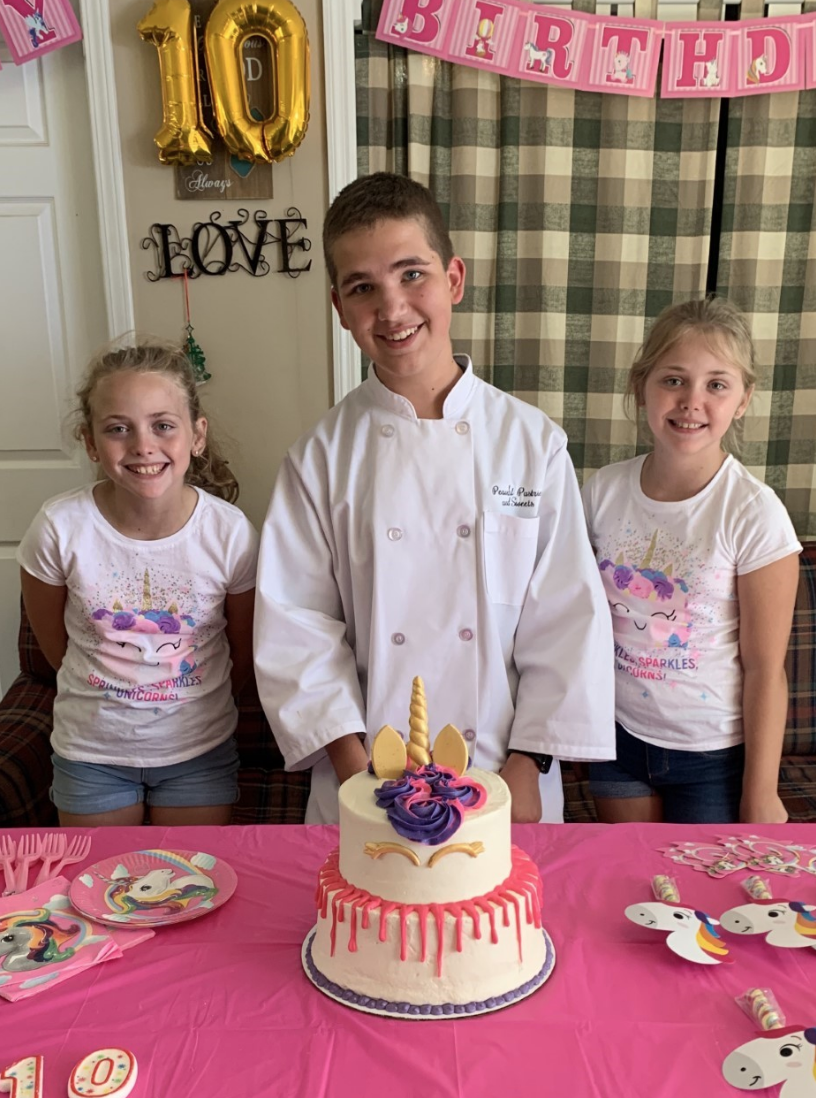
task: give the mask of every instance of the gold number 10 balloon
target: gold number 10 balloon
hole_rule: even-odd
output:
[[[304,138],[309,121],[310,81],[308,34],[304,20],[291,0],[219,0],[210,16],[205,29],[205,52],[216,125],[229,151],[241,159],[257,162],[278,161],[294,153]],[[161,162],[187,164],[212,160],[211,135],[201,118],[195,21],[188,0],[158,0],[137,26],[141,37],[157,46],[162,84],[163,123],[155,138]],[[242,54],[244,42],[253,35],[266,39],[273,61],[275,114],[270,118],[259,122],[252,117],[248,103]]]

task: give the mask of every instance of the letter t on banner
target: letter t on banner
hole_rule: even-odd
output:
[[[599,19],[590,29],[587,50],[590,60],[586,81],[581,84],[583,90],[610,92],[652,98],[654,92],[664,25],[662,21],[648,20],[629,21],[616,17],[608,19]]]
[[[666,24],[664,34],[664,51],[661,96],[665,98],[688,97],[721,97],[730,95],[728,58],[730,39],[725,23],[707,22],[680,22]]]

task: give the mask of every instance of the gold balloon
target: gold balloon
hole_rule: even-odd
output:
[[[199,74],[195,24],[188,0],[157,0],[151,10],[139,23],[137,28],[142,38],[154,44],[158,51],[162,87],[163,123],[154,140],[159,149],[159,159],[165,163],[189,164],[212,161],[211,134],[203,124],[199,106]]]
[[[205,49],[216,124],[230,152],[242,159],[253,161],[278,161],[294,153],[305,135],[309,120],[310,78],[308,33],[303,18],[291,0],[219,0],[208,20],[205,35]],[[275,115],[264,121],[256,121],[250,114],[246,92],[242,53],[243,43],[256,34],[268,42],[273,59]]]

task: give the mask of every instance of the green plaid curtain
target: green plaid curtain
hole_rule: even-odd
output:
[[[742,457],[749,469],[776,489],[787,508],[801,537],[816,538],[816,203],[816,90],[732,99],[729,108],[723,225],[718,272],[718,292],[732,299],[750,316],[760,367],[757,391],[745,423]],[[760,0],[742,0],[741,18],[752,18],[764,15]],[[816,10],[816,4],[802,10]]]
[[[428,185],[446,213],[455,247],[468,266],[468,290],[453,319],[455,349],[471,354],[476,371],[502,389],[542,408],[566,429],[578,476],[627,457],[649,445],[623,411],[623,393],[628,370],[649,323],[666,304],[704,294],[708,269],[717,139],[720,125],[720,100],[640,98],[569,91],[494,75],[381,43],[374,36],[383,0],[363,0],[356,44],[359,173],[385,169],[405,173]],[[784,430],[784,416],[763,422],[761,411],[750,423],[746,461],[761,477],[771,430]],[[816,520],[812,489],[808,506],[792,499],[786,462],[776,480],[768,478],[789,504],[803,535]],[[700,19],[721,17],[718,0],[704,0],[697,6]],[[744,109],[786,98],[785,94],[742,101]],[[655,17],[651,0],[637,1],[636,16]],[[770,373],[761,379],[762,388],[783,387]],[[577,0],[574,7],[592,11],[593,0]],[[795,396],[787,384],[778,404]],[[811,403],[811,438],[816,409]]]

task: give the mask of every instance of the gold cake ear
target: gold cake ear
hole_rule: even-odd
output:
[[[380,729],[372,744],[371,760],[374,771],[377,777],[383,779],[396,779],[402,777],[407,764],[407,752],[405,743],[399,733],[389,725],[385,725]]]
[[[459,730],[451,724],[447,724],[439,733],[436,738],[433,749],[433,760],[436,765],[446,767],[453,770],[459,777],[467,771],[469,757],[467,745]]]

